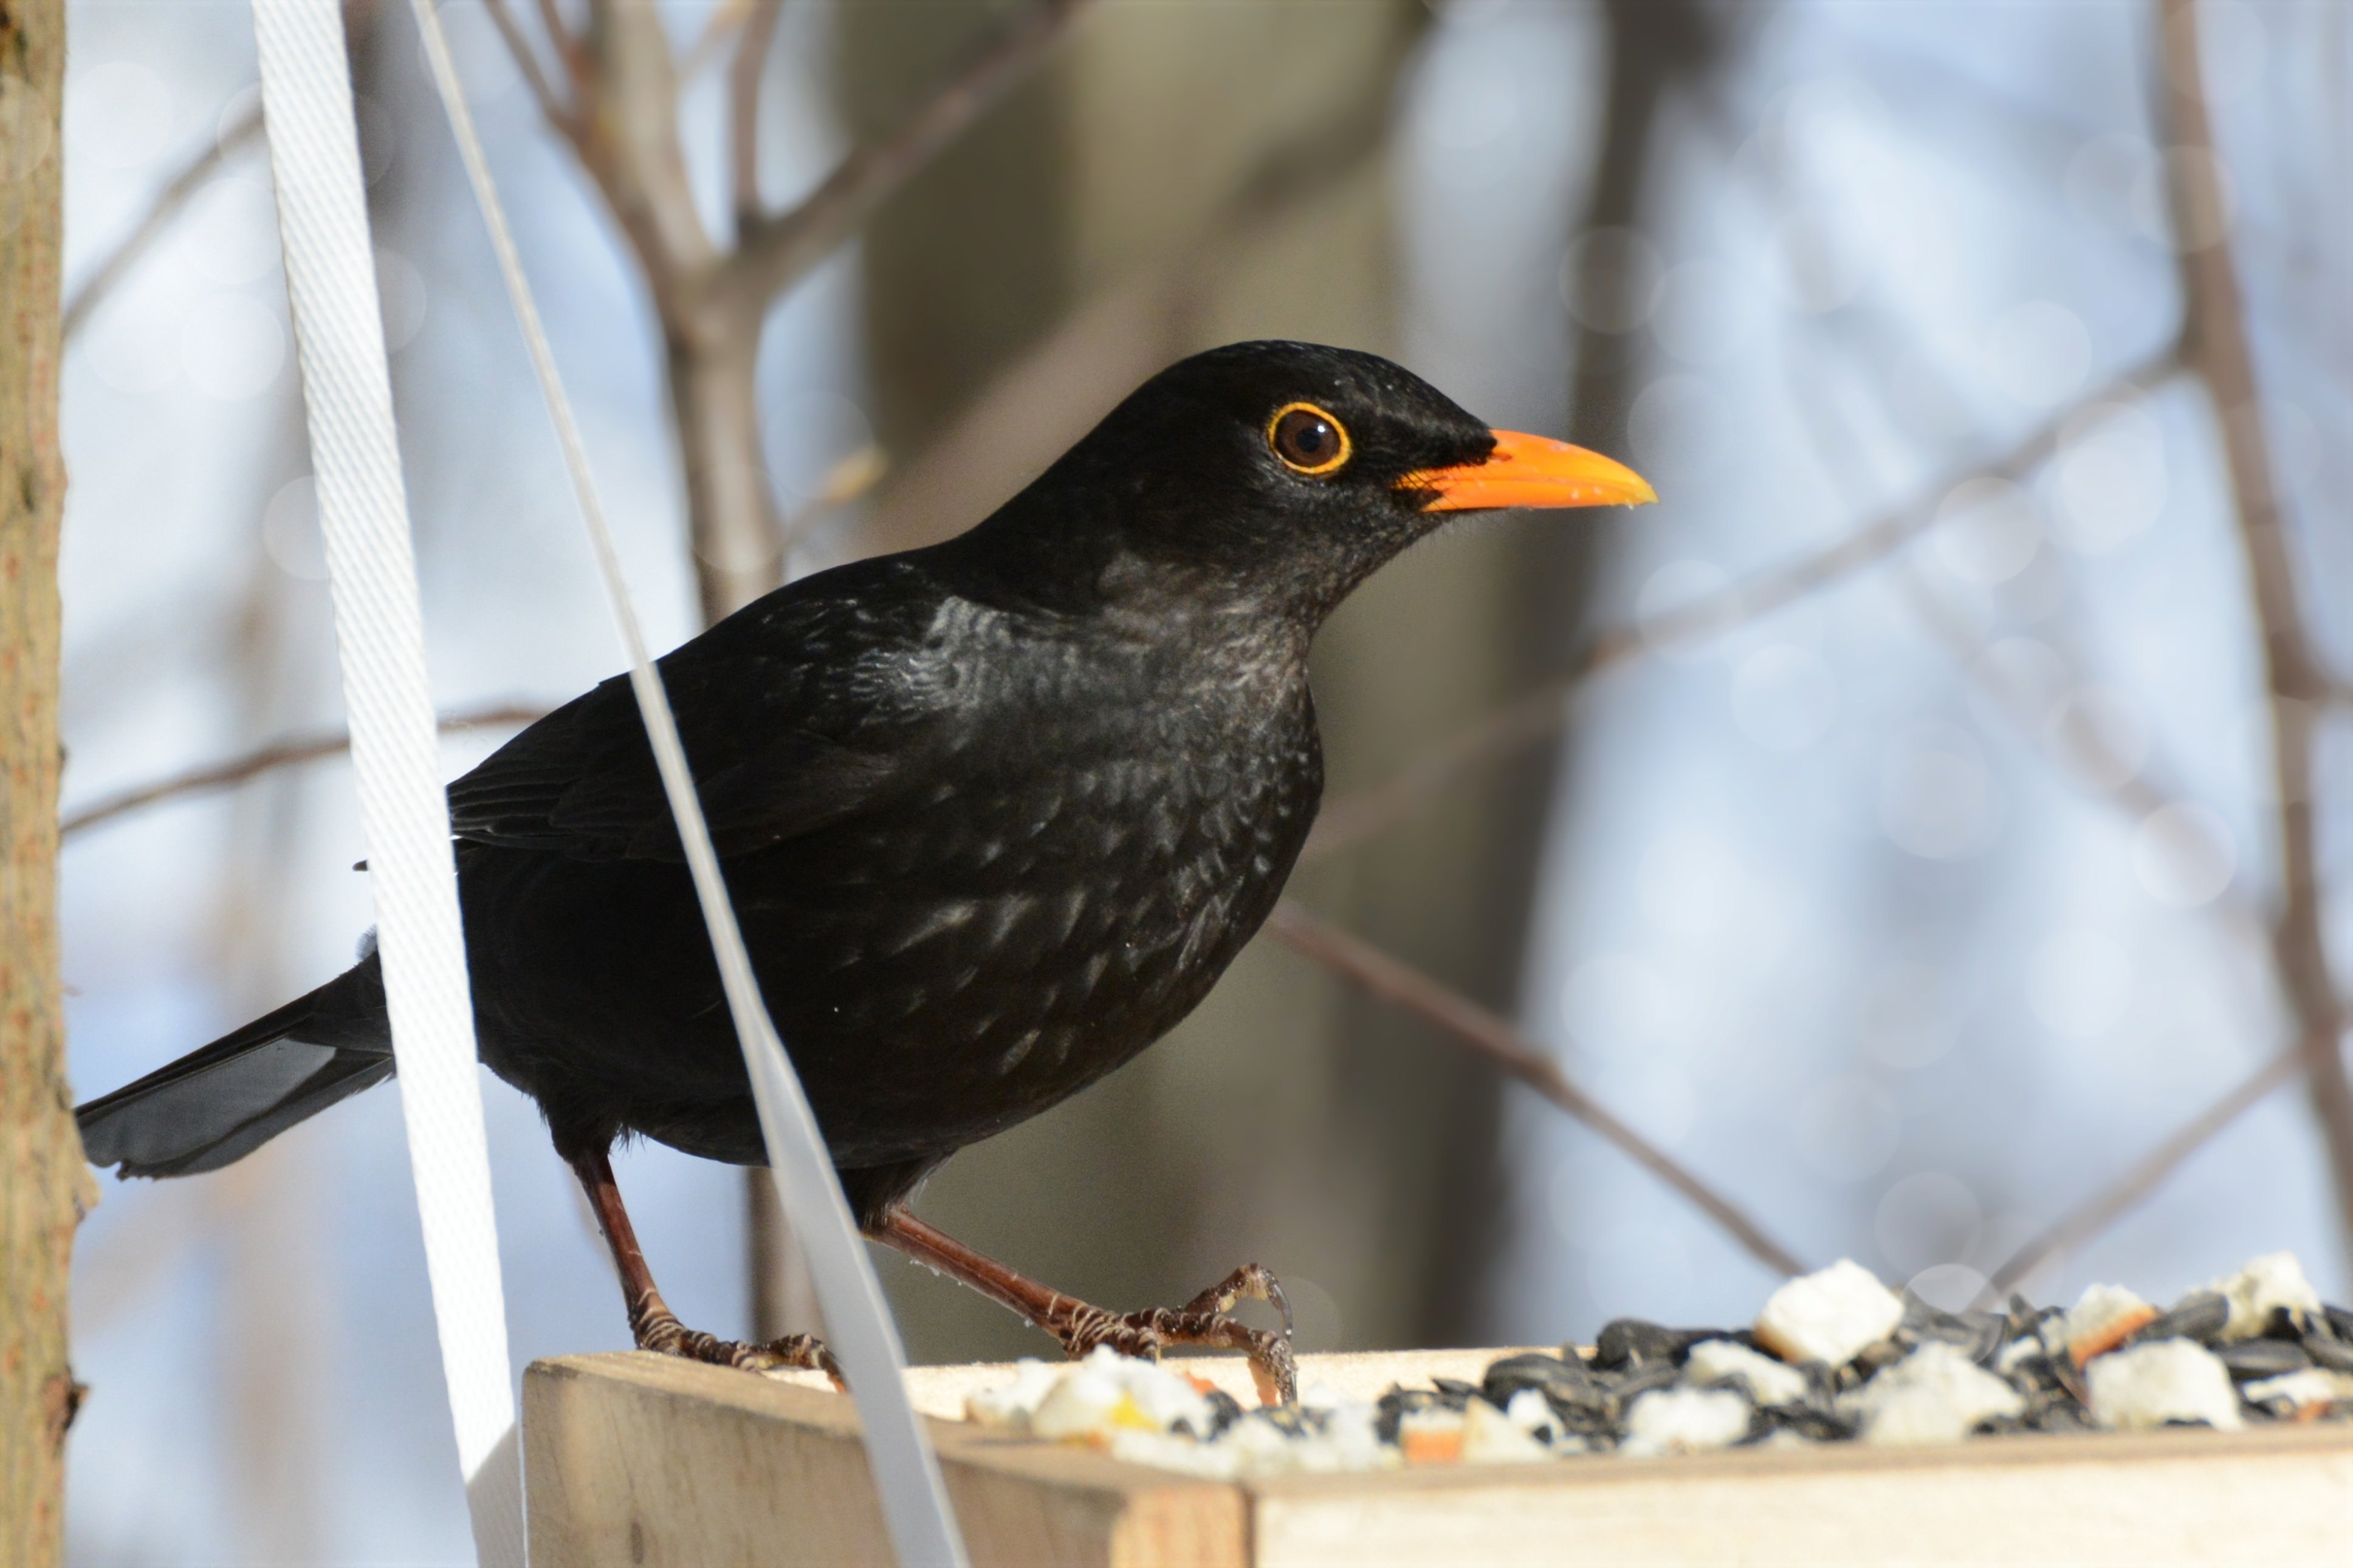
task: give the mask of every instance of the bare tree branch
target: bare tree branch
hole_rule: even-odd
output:
[[[749,0],[748,13],[743,19],[740,37],[730,67],[730,136],[735,230],[739,242],[758,221],[763,210],[759,174],[759,111],[764,69],[781,15],[781,0]]]
[[[2307,1062],[2302,1048],[2292,1048],[2275,1057],[2186,1123],[2108,1184],[2055,1220],[2005,1261],[1988,1282],[1986,1300],[1996,1300],[2050,1260],[2079,1247],[2147,1199],[2172,1172],[2265,1096],[2299,1074]],[[1908,595],[1926,624],[1948,647],[1968,677],[1996,700],[2029,740],[2048,754],[2052,748],[2034,715],[2022,710],[2019,693],[1996,679],[1977,656],[1982,644],[1949,604],[1915,574],[1902,574]],[[2142,772],[2126,769],[2105,736],[2089,731],[2073,739],[2091,753],[2096,771],[2125,780],[2104,797],[2139,819],[2175,802]],[[2263,915],[2234,886],[2214,902],[2215,912],[2238,934],[2264,949],[2269,939]]]
[[[1580,1121],[1708,1215],[1757,1259],[1784,1276],[1803,1272],[1803,1265],[1745,1212],[1572,1083],[1544,1051],[1495,1015],[1417,969],[1315,917],[1293,900],[1280,903],[1265,927],[1278,939],[1391,1006],[1418,1016]]]
[[[585,91],[589,79],[590,68],[581,37],[564,22],[556,0],[535,0],[542,24],[575,92]]]
[[[1653,649],[1697,643],[1773,613],[1892,555],[1933,524],[1940,503],[1956,486],[1976,477],[2024,478],[2054,454],[2065,427],[2087,408],[2147,392],[2173,374],[2181,363],[2179,345],[2169,344],[2148,360],[2052,416],[2000,458],[1948,472],[1915,497],[1831,544],[1641,623],[1621,623],[1599,632],[1562,675],[1438,742],[1392,779],[1327,805],[1302,857],[1314,861],[1348,848],[1418,814],[1470,775],[1500,763],[1556,734],[1566,721],[1567,702],[1588,679]]]
[[[2275,1089],[2301,1075],[2306,1065],[2306,1053],[2298,1047],[2281,1052],[2158,1144],[2118,1177],[2037,1235],[1995,1270],[1987,1289],[1997,1300],[2052,1258],[2081,1246],[2145,1200],[2177,1168],[2239,1117]]]
[[[174,775],[104,797],[63,817],[59,837],[68,837],[137,810],[174,798],[227,788],[281,767],[319,760],[345,752],[351,744],[348,731],[340,731],[280,741],[233,759]],[[439,729],[445,733],[480,728],[521,727],[546,715],[543,708],[508,704],[452,714],[441,720]]]
[[[2175,233],[2189,321],[2188,355],[2214,402],[2264,653],[2273,730],[2282,900],[2272,929],[2275,963],[2309,1068],[2312,1100],[2329,1152],[2341,1225],[2353,1240],[2353,1086],[2338,1047],[2348,1020],[2327,950],[2316,837],[2314,741],[2318,701],[2329,689],[2306,632],[2265,428],[2204,89],[2192,0],[2159,0],[2158,10],[2176,153],[2170,160]]]
[[[262,105],[256,84],[253,98],[231,122],[219,126],[212,143],[195,155],[159,190],[142,221],[108,258],[92,268],[67,303],[63,318],[63,334],[69,342],[81,325],[183,209],[206,178],[254,140],[262,128]],[[372,22],[376,0],[343,0],[346,36],[357,38]]]
[[[552,125],[571,134],[575,111],[552,87],[530,42],[513,16],[506,0],[484,0],[486,8],[543,115]]]
[[[586,27],[577,34],[565,27],[554,0],[540,0],[541,19],[574,84],[568,109],[543,91],[542,110],[572,145],[638,259],[665,336],[667,389],[677,431],[702,611],[712,621],[774,586],[782,573],[783,532],[764,462],[754,382],[761,335],[774,298],[828,256],[889,194],[956,137],[1035,65],[1085,0],[1043,0],[938,89],[889,137],[852,153],[824,183],[788,213],[765,214],[758,196],[757,124],[761,68],[778,21],[779,0],[749,0],[731,79],[730,134],[736,243],[727,251],[713,243],[696,207],[678,126],[678,69],[657,6],[636,0],[588,0]],[[502,0],[495,0],[495,18],[520,66],[543,87],[530,45]]]
[[[821,261],[900,185],[938,154],[1041,60],[1088,0],[1041,0],[1004,34],[978,52],[889,136],[853,152],[823,183],[788,211],[763,217],[747,227],[737,252],[728,262],[722,292],[765,302]]]
[[[723,0],[712,11],[700,32],[681,60],[679,69],[681,79],[691,81],[719,56],[731,36],[741,30],[755,0]]]
[[[63,336],[69,342],[99,305],[178,215],[206,181],[233,155],[253,142],[262,124],[260,100],[257,95],[243,111],[158,191],[146,215],[126,237],[86,276],[67,304],[63,317]]]
[[[764,215],[758,183],[758,90],[779,7],[776,0],[752,0],[731,72],[730,129],[734,249],[722,253],[702,228],[677,131],[677,70],[654,5],[626,0],[591,0],[585,36],[567,34],[553,0],[540,0],[542,18],[573,80],[575,109],[568,116],[543,102],[552,124],[569,140],[635,252],[665,334],[665,384],[676,428],[701,605],[706,622],[715,621],[781,581],[786,540],[765,471],[754,381],[763,331],[774,299],[813,268],[905,179],[927,163],[1034,66],[1084,0],[1047,0],[946,84],[889,138],[856,152],[790,213]],[[523,58],[518,32],[508,27],[509,47]]]
[[[680,133],[675,65],[659,10],[638,0],[590,0],[588,29],[577,47],[583,70],[575,145],[640,261],[667,329],[674,336],[690,319],[705,279],[720,259],[696,205]]]
[[[2030,705],[2028,697],[2006,681],[1981,658],[1987,642],[1947,597],[1915,571],[1899,570],[1898,578],[1915,613],[1947,650],[1966,679],[1990,698],[2024,740],[2063,773],[2073,763],[2100,779],[2120,781],[2103,786],[2098,796],[2137,824],[2182,802],[2153,778],[2147,764],[2135,765],[2118,751],[2112,737],[2093,725],[2070,726],[2055,732]],[[2213,900],[2211,908],[2235,933],[2262,947],[2267,936],[2263,915],[2235,880]],[[2162,840],[2168,853],[2179,853],[2171,840]]]

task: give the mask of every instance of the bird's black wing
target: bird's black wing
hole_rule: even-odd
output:
[[[902,642],[892,626],[828,604],[797,605],[759,605],[659,661],[715,847],[723,858],[754,852],[849,816],[894,794],[922,764],[940,723],[893,674]],[[454,831],[462,841],[548,850],[581,859],[683,859],[682,848],[628,678],[616,676],[529,728],[449,787]]]

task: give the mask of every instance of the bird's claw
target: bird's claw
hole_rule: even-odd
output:
[[[732,1341],[687,1328],[659,1301],[632,1313],[632,1329],[638,1349],[694,1361],[756,1372],[787,1369],[816,1370],[825,1373],[837,1388],[847,1389],[841,1370],[829,1350],[817,1336],[797,1333],[757,1343]]]
[[[1184,1346],[1241,1351],[1248,1356],[1261,1403],[1286,1405],[1297,1400],[1297,1369],[1291,1342],[1293,1317],[1275,1276],[1259,1265],[1247,1265],[1178,1309],[1153,1309],[1120,1315],[1081,1305],[1055,1330],[1068,1355],[1077,1358],[1103,1344],[1124,1355],[1158,1359],[1165,1349]],[[1252,1329],[1230,1316],[1231,1309],[1244,1298],[1268,1301],[1282,1312],[1284,1326],[1280,1332]]]

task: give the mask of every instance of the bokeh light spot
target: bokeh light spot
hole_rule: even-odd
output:
[[[2269,43],[2263,19],[2255,8],[2241,0],[2200,0],[2194,22],[2198,40],[2199,82],[2185,85],[2197,87],[2212,105],[2227,105],[2243,100],[2262,85],[2266,67]],[[2191,25],[2186,16],[2173,25]],[[2168,77],[2172,74],[2170,53],[2167,57]]]
[[[2196,908],[2213,901],[2230,886],[2237,869],[2237,854],[2227,823],[2214,811],[2194,803],[2175,803],[2150,812],[2135,829],[2131,858],[2137,879],[2146,891],[2161,902],[2178,908]]]
[[[1984,367],[1990,384],[2020,405],[2037,408],[2054,405],[2075,394],[2085,383],[2093,360],[2089,332],[2077,314],[2050,300],[2032,300],[2011,309],[1995,321],[1983,344]]]
[[[2048,739],[2076,777],[2090,787],[2105,792],[2118,789],[2137,776],[2152,744],[2147,727],[2123,696],[2100,687],[2084,686],[2069,692],[2045,721]]]
[[[1906,1288],[1915,1296],[1931,1306],[1950,1313],[1968,1310],[1978,1300],[1989,1284],[1986,1276],[1960,1262],[1932,1265],[1913,1276]]]
[[[2160,164],[2158,152],[2146,139],[2126,135],[2103,135],[2084,142],[2070,159],[2062,184],[2070,205],[2082,216],[2115,231],[2128,234],[2143,228],[2137,203],[2144,184],[2154,177]]]
[[[1902,1274],[1911,1275],[1931,1266],[1963,1259],[1970,1254],[1978,1235],[1982,1215],[1979,1203],[1970,1187],[1955,1176],[1928,1170],[1908,1175],[1892,1184],[1881,1199],[1874,1215],[1873,1234],[1883,1256]]]
[[[261,520],[262,541],[266,553],[281,571],[299,580],[322,582],[329,576],[317,507],[315,479],[306,474],[281,486],[264,508]]]
[[[1957,485],[1940,504],[1931,537],[1936,560],[1957,578],[1975,585],[1989,586],[2012,579],[2031,562],[2040,546],[2042,528],[2031,496],[2016,485],[1996,478],[1978,478]]]
[[[2146,237],[2186,253],[2205,249],[2226,237],[2234,223],[2238,205],[2235,184],[2227,164],[2204,149],[2170,147],[2136,179],[2130,199],[2134,224]],[[2185,180],[2211,181],[2219,197],[2216,211],[2192,219],[2176,209],[2171,195]]]
[[[2161,432],[2155,419],[2142,408],[2127,405],[2104,405],[2070,422],[2063,435],[2059,458],[2052,469],[2052,533],[2060,544],[2074,552],[2093,556],[2109,553],[2146,533],[2160,517],[2168,500],[2169,478]]]
[[[0,181],[12,182],[23,179],[39,168],[55,149],[50,106],[45,95],[34,88],[23,78],[12,73],[0,73]]]
[[[1881,825],[1892,841],[1909,853],[1932,860],[1957,860],[1982,853],[1996,838],[2001,821],[2001,803],[1978,747],[1967,732],[1948,724],[1921,726],[1896,738],[1883,758],[1879,799]]]

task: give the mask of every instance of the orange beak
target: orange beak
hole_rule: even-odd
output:
[[[1651,485],[1630,468],[1599,454],[1555,439],[1497,429],[1494,448],[1482,462],[1410,472],[1397,481],[1397,489],[1430,492],[1432,498],[1423,510],[1432,511],[1514,508],[1554,509],[1653,503],[1658,498]]]

